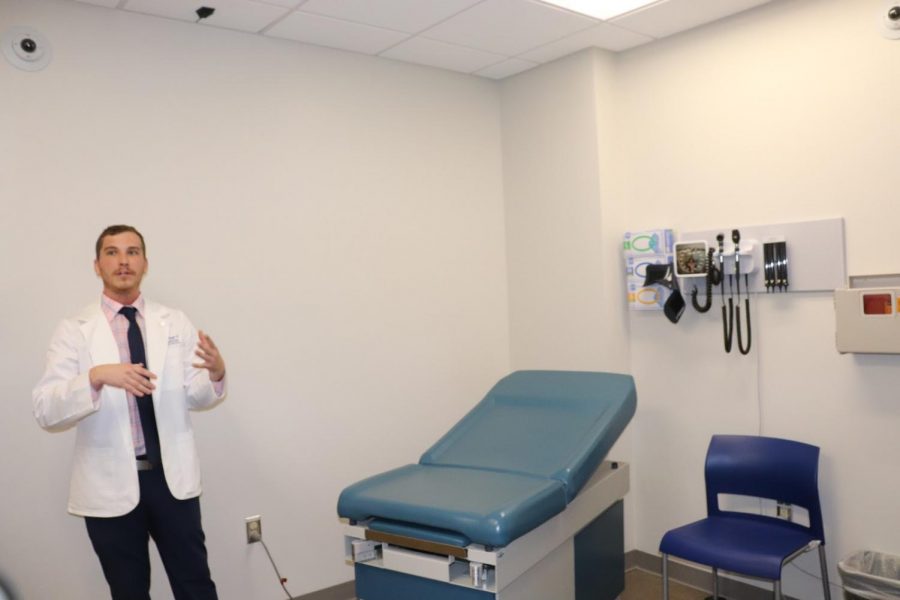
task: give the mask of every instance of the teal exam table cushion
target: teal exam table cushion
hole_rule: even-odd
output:
[[[338,503],[338,516],[360,521],[372,519],[371,528],[461,546],[471,542],[492,546],[504,546],[564,510],[594,472],[635,413],[636,397],[633,379],[627,375],[590,372],[548,371],[517,371],[499,381],[484,399],[420,458],[419,464],[402,467],[355,483],[342,491]]]

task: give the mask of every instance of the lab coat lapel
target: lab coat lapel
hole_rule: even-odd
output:
[[[117,344],[109,324],[99,304],[89,305],[78,318],[84,339],[88,341],[88,346],[92,365],[115,364],[121,362]]]
[[[162,389],[165,372],[164,367],[168,343],[169,327],[169,312],[158,305],[147,301],[145,305],[146,313],[145,321],[146,337],[145,344],[148,362],[147,368],[158,376],[155,385],[157,389]]]

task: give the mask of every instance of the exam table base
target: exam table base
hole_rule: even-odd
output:
[[[575,535],[557,548],[514,581],[496,593],[458,584],[438,581],[361,563],[355,563],[356,595],[359,600],[495,600],[613,600],[624,590],[624,566],[623,502],[619,500]]]

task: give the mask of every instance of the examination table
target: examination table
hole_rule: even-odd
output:
[[[346,556],[354,565],[358,600],[613,600],[624,588],[623,498],[629,486],[628,464],[603,460],[636,411],[636,394],[633,379],[626,375],[594,372],[518,371],[500,380],[480,403],[414,463],[365,479],[346,488],[338,500],[338,515],[343,518]]]

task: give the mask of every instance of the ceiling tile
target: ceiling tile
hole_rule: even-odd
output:
[[[216,12],[200,24],[263,34],[275,37],[454,70],[500,79],[589,47],[596,47],[618,52],[727,17],[766,3],[772,0],[656,0],[649,6],[606,22],[546,4],[541,0],[77,0],[83,3],[126,10],[190,22],[199,22],[195,12],[200,5],[216,8]]]
[[[266,32],[266,35],[366,54],[376,54],[408,38],[409,34],[301,12],[293,12]]]
[[[526,71],[538,65],[537,63],[516,58],[512,58],[487,67],[474,73],[477,75],[494,79],[502,79],[512,75]]]
[[[382,57],[431,66],[467,73],[471,73],[487,66],[505,60],[504,56],[469,48],[416,37],[394,47],[380,54]]]
[[[625,28],[657,38],[664,37],[723,18],[766,3],[771,0],[667,0],[653,5],[647,8],[638,10],[610,21]]]
[[[270,4],[248,0],[201,0],[197,2],[187,2],[183,0],[127,0],[124,6],[126,10],[186,21],[197,22],[198,18],[195,12],[198,7],[205,6],[215,9],[215,14],[201,21],[201,24],[249,32],[257,32],[287,13],[287,9]]]
[[[77,0],[84,3],[90,4],[112,8],[116,8],[118,6],[119,0]]]
[[[300,5],[303,4],[304,0],[256,0],[264,3],[271,4],[281,6],[289,8],[296,8]]]
[[[625,50],[651,41],[655,38],[629,31],[607,23],[601,23],[591,28],[573,34],[562,39],[539,47],[519,55],[520,58],[541,63],[549,62],[588,47],[597,47],[616,52]]]
[[[440,22],[481,1],[482,0],[376,0],[309,0],[301,7],[302,11],[410,33],[416,33]]]
[[[424,37],[479,49],[508,56],[514,56],[538,46],[558,39],[597,24],[597,20],[528,0],[485,0],[471,8],[422,33]]]

